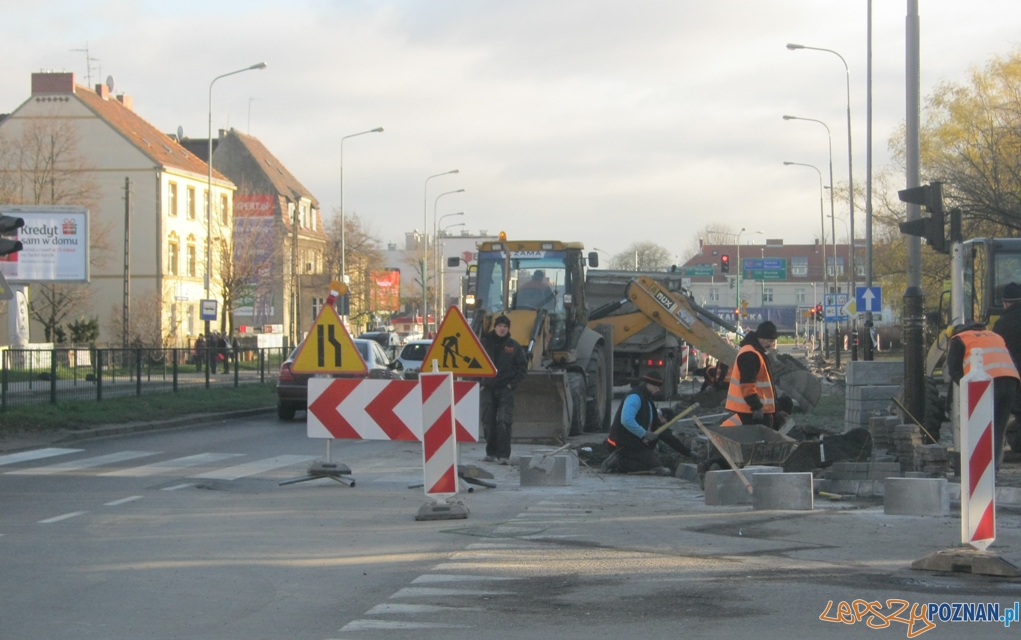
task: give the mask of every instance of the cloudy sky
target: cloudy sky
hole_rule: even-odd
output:
[[[402,242],[405,231],[422,228],[427,207],[430,229],[436,195],[465,188],[438,201],[439,215],[463,211],[468,229],[504,230],[513,238],[578,240],[613,254],[635,241],[654,240],[679,255],[704,224],[720,221],[790,243],[812,242],[819,234],[818,178],[812,169],[782,166],[785,160],[816,165],[827,174],[826,130],[812,122],[784,122],[784,113],[825,121],[833,131],[833,162],[836,181],[847,181],[846,86],[844,68],[837,56],[819,51],[787,51],[787,42],[840,51],[849,64],[855,180],[864,180],[866,139],[866,0],[640,0],[260,1],[67,2],[0,0],[0,112],[10,112],[28,97],[31,72],[43,69],[74,71],[85,84],[85,43],[95,59],[91,82],[113,75],[117,91],[133,95],[136,111],[165,131],[206,136],[208,85],[215,76],[265,60],[269,67],[218,81],[213,102],[213,129],[232,126],[259,137],[322,202],[324,214],[339,206],[340,138],[382,125],[387,130],[344,142],[345,208],[364,216],[384,241]],[[965,82],[968,70],[1021,45],[1021,3],[1007,0],[921,0],[923,97],[939,81]],[[904,118],[905,0],[874,1],[874,165],[888,165],[887,139]],[[426,177],[453,169],[461,173],[431,180],[425,207],[423,190]]]

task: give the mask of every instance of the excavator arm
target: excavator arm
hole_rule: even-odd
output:
[[[651,278],[639,275],[627,287],[625,299],[637,308],[639,312],[599,319],[598,323],[614,322],[614,341],[618,342],[618,331],[631,335],[654,322],[697,349],[712,356],[719,361],[733,365],[739,349],[719,335],[711,325],[710,321],[732,329],[736,328],[695,305],[684,295],[667,289]],[[770,362],[775,385],[796,400],[806,412],[811,412],[818,402],[821,395],[821,384],[818,378],[789,356],[777,357],[770,353]],[[621,329],[616,328],[619,322]]]

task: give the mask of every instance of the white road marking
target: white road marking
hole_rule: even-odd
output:
[[[135,495],[110,502],[104,504],[104,506],[117,506],[138,500],[142,499],[144,497],[139,495]]]
[[[47,524],[54,523],[76,517],[88,513],[85,511],[78,511],[66,514],[39,521],[38,524]]]
[[[479,590],[471,589],[452,589],[428,587],[405,587],[393,594],[390,598],[433,597],[462,596],[503,595],[511,593],[507,591]]]
[[[279,468],[317,459],[318,456],[288,455],[283,455],[275,457],[243,464],[189,477],[203,479],[234,480]]]
[[[227,453],[204,453],[175,459],[163,461],[147,465],[105,473],[100,475],[110,476],[144,477],[172,472],[181,469],[216,462],[234,457],[238,457],[245,454]]]
[[[425,629],[458,628],[471,628],[466,625],[460,625],[440,623],[415,622],[399,621],[377,620],[354,620],[343,627],[338,631],[381,630],[402,630]]]
[[[475,607],[456,607],[433,605],[405,604],[401,603],[384,603],[375,606],[366,612],[365,615],[406,614],[433,613],[469,611],[477,611],[482,609]]]
[[[54,448],[46,448],[36,450],[16,453],[0,456],[0,466],[35,460],[50,457],[70,454],[85,451],[80,449]]]
[[[153,455],[158,452],[132,451],[122,451],[111,454],[46,466],[6,472],[10,475],[47,475],[64,472],[81,470]]]
[[[441,575],[437,574],[425,574],[414,579],[411,584],[445,583],[450,582],[470,582],[493,581],[515,580],[519,578],[514,577],[494,576],[468,575],[445,574]]]
[[[501,549],[505,550],[514,549],[536,549],[535,545],[530,544],[500,543],[474,543],[468,545],[465,549],[474,550],[497,550]]]
[[[185,488],[195,486],[195,483],[184,483],[168,487],[162,488],[161,491],[174,491]]]

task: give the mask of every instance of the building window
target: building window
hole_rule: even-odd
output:
[[[856,262],[855,267],[855,271],[857,276],[864,277],[865,275],[865,265],[860,262]]]
[[[195,305],[188,304],[187,309],[188,307],[187,320],[187,335],[194,335],[195,331]]]
[[[796,302],[800,304],[806,302],[806,288],[796,288],[795,290]]]
[[[196,248],[194,244],[188,244],[186,247],[186,272],[188,277],[197,277],[196,252]]]
[[[317,230],[317,215],[318,211],[316,209],[312,209],[310,215],[311,227],[313,231]]]
[[[228,198],[226,194],[221,194],[220,198],[220,202],[221,224],[225,225],[229,224]]]
[[[709,291],[709,301],[714,302],[718,302],[720,298],[719,294],[719,290],[716,288],[711,288]]]
[[[195,219],[196,215],[196,205],[195,198],[196,196],[194,187],[189,186],[186,190],[186,211],[188,219]]]
[[[835,259],[836,268],[834,271],[834,257],[827,257],[827,272],[829,276],[842,276],[844,273],[844,258],[838,255]]]
[[[325,298],[318,297],[314,297],[311,299],[312,305],[312,314],[314,318],[318,316],[325,304]]]
[[[173,182],[168,182],[168,195],[167,199],[168,215],[171,216],[178,216],[178,197],[177,184]]]
[[[168,251],[168,274],[175,276],[179,275],[179,244],[175,241],[169,242]]]
[[[762,300],[763,304],[768,303],[773,303],[773,294],[774,290],[770,287],[771,288],[763,288],[762,293]]]
[[[209,212],[209,190],[203,190],[203,202],[204,220],[208,218]]]
[[[792,276],[804,277],[808,275],[808,257],[792,257]]]
[[[301,227],[306,228],[310,226],[308,222],[308,205],[303,202],[299,204],[300,212],[300,223]]]

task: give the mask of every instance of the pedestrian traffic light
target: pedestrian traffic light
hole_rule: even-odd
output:
[[[730,273],[730,260],[728,254],[722,254],[720,261],[720,267],[721,273]]]
[[[945,218],[943,202],[942,182],[932,182],[929,184],[897,192],[901,201],[922,206],[932,215],[927,218],[921,218],[900,223],[899,227],[902,233],[925,238],[930,246],[936,251],[942,253],[949,253],[945,236]]]
[[[18,229],[24,227],[24,220],[19,217],[0,215],[0,236],[10,236],[14,235]],[[2,237],[0,240],[0,257],[6,256],[13,253],[20,251],[23,247],[22,243],[18,240],[7,237]]]

